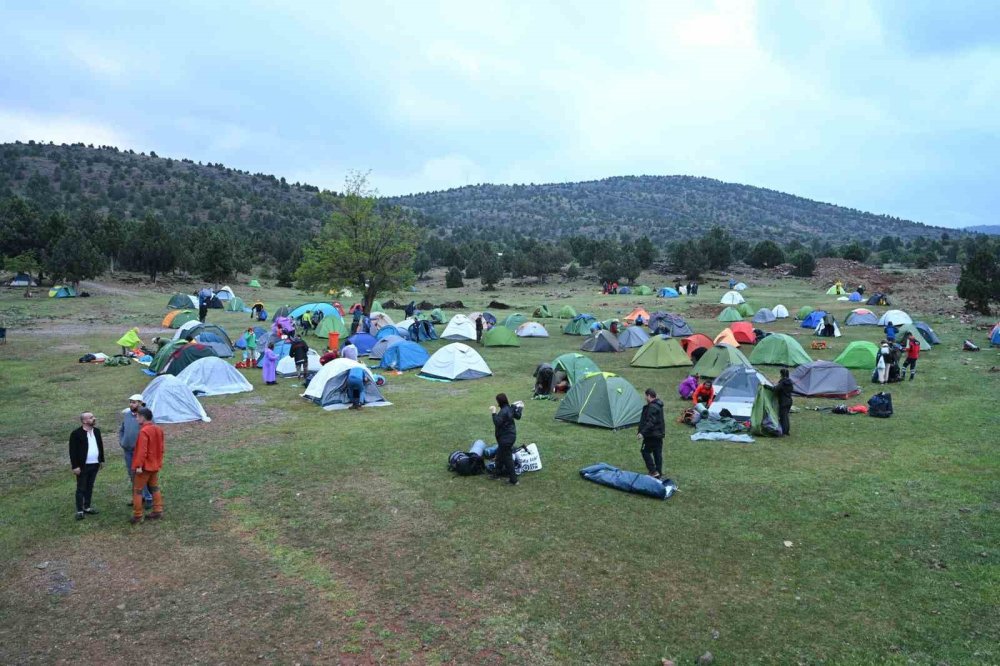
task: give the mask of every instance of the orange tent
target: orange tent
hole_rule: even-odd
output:
[[[729,327],[733,335],[738,342],[748,344],[756,344],[756,336],[753,330],[752,324],[750,322],[742,321],[740,322],[733,322]]]
[[[625,322],[629,324],[633,324],[637,318],[641,316],[644,324],[649,323],[650,315],[644,308],[637,307],[628,315],[624,319]]]
[[[696,333],[690,336],[685,337],[680,340],[680,344],[690,358],[696,349],[707,349],[713,346],[712,340],[705,335]]]
[[[715,337],[714,342],[715,344],[724,343],[738,348],[740,344],[736,338],[733,332],[730,328],[726,328]]]

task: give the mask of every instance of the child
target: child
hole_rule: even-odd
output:
[[[256,334],[254,328],[250,326],[247,330],[244,336],[246,346],[243,353],[243,360],[245,367],[256,368],[257,366],[257,356],[256,349],[257,345]]]

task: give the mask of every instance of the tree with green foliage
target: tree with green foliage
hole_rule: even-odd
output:
[[[173,270],[177,262],[177,254],[174,241],[170,231],[159,219],[150,216],[145,219],[139,230],[139,237],[140,241],[134,244],[135,262],[142,271],[149,275],[155,284],[160,274]]]
[[[446,288],[459,288],[464,286],[462,270],[456,266],[452,266],[448,270],[445,277],[445,284]]]
[[[692,240],[673,242],[668,249],[668,258],[674,269],[683,273],[687,279],[699,279],[706,266],[706,262],[702,250],[700,242]]]
[[[129,231],[128,226],[112,213],[100,219],[98,230],[99,247],[109,263],[109,271],[113,275],[115,270],[115,266],[119,259],[122,252],[129,240]]]
[[[69,281],[75,286],[82,280],[88,279],[100,275],[104,269],[104,260],[102,255],[88,233],[75,224],[69,226],[52,247],[49,253],[48,270],[54,279]]]
[[[795,276],[802,277],[811,277],[815,271],[816,263],[815,258],[808,252],[803,250],[794,254],[791,258],[791,262],[794,267],[791,273]]]
[[[747,261],[751,251],[751,245],[749,241],[742,239],[734,239],[731,243],[731,261]]]
[[[40,272],[41,266],[38,260],[32,252],[26,252],[14,257],[7,258],[3,263],[5,270],[16,273],[25,273],[32,277]]]
[[[196,260],[199,272],[204,279],[214,283],[216,288],[223,282],[234,276],[241,270],[250,270],[242,250],[240,241],[229,232],[217,227],[201,234],[195,245],[197,249]]]
[[[755,268],[762,268],[773,267],[783,263],[785,258],[782,249],[774,242],[770,240],[763,240],[754,245],[746,257],[746,263]]]
[[[597,266],[598,280],[602,282],[617,282],[621,276],[621,271],[618,264],[609,260],[604,260]]]
[[[992,242],[984,240],[962,266],[961,275],[957,288],[957,295],[963,299],[968,310],[990,315],[994,304],[1000,304],[1000,242]]]
[[[714,270],[726,270],[732,261],[731,248],[731,238],[728,232],[720,226],[714,226],[700,241],[700,246],[707,268]]]
[[[570,263],[566,270],[565,275],[567,279],[575,279],[579,277],[581,273],[580,266],[575,262]]]
[[[863,246],[857,241],[854,241],[842,247],[840,253],[842,258],[863,263],[868,259],[870,253],[868,249]]]
[[[344,195],[331,201],[335,211],[314,240],[303,249],[303,260],[296,273],[296,282],[306,289],[354,287],[363,297],[362,303],[365,314],[369,314],[377,293],[398,290],[413,284],[412,266],[419,238],[419,231],[401,209],[378,205],[376,190],[368,188],[366,174],[353,173],[347,178]]]
[[[622,275],[630,285],[634,285],[641,272],[641,268],[640,263],[634,253],[630,253],[623,255],[619,269]]]
[[[425,251],[421,251],[416,254],[414,261],[413,270],[417,277],[421,279],[424,275],[432,266],[430,257]]]
[[[500,259],[495,253],[491,253],[484,257],[482,263],[480,273],[480,280],[484,289],[489,290],[494,289],[497,283],[502,279],[503,273]]]
[[[658,253],[656,248],[650,239],[646,236],[642,236],[635,242],[635,256],[639,263],[641,269],[644,270],[650,268],[657,257]]]
[[[8,197],[0,201],[0,256],[11,257],[30,253],[38,259],[46,243],[54,242],[56,238],[45,238],[43,233],[42,214],[35,204],[21,197]]]

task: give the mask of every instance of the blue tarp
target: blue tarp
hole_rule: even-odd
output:
[[[599,463],[580,470],[580,475],[585,479],[602,485],[632,493],[640,494],[660,499],[668,499],[676,490],[676,485],[669,479],[658,480],[648,475],[623,470],[604,463]]]

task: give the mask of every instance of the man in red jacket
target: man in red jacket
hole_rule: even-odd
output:
[[[158,476],[162,467],[164,451],[164,432],[153,423],[153,413],[148,407],[141,407],[136,414],[140,427],[132,462],[132,469],[134,473],[133,496],[133,515],[129,522],[133,525],[143,521],[143,504],[142,489],[147,486],[153,497],[153,510],[148,517],[151,521],[162,518],[163,506],[162,495],[158,485]]]
[[[911,333],[907,332],[904,336],[904,342],[906,354],[906,359],[903,364],[900,380],[902,380],[902,374],[905,374],[907,367],[909,368],[909,380],[912,381],[915,375],[917,362],[919,358],[921,346],[919,341]]]

